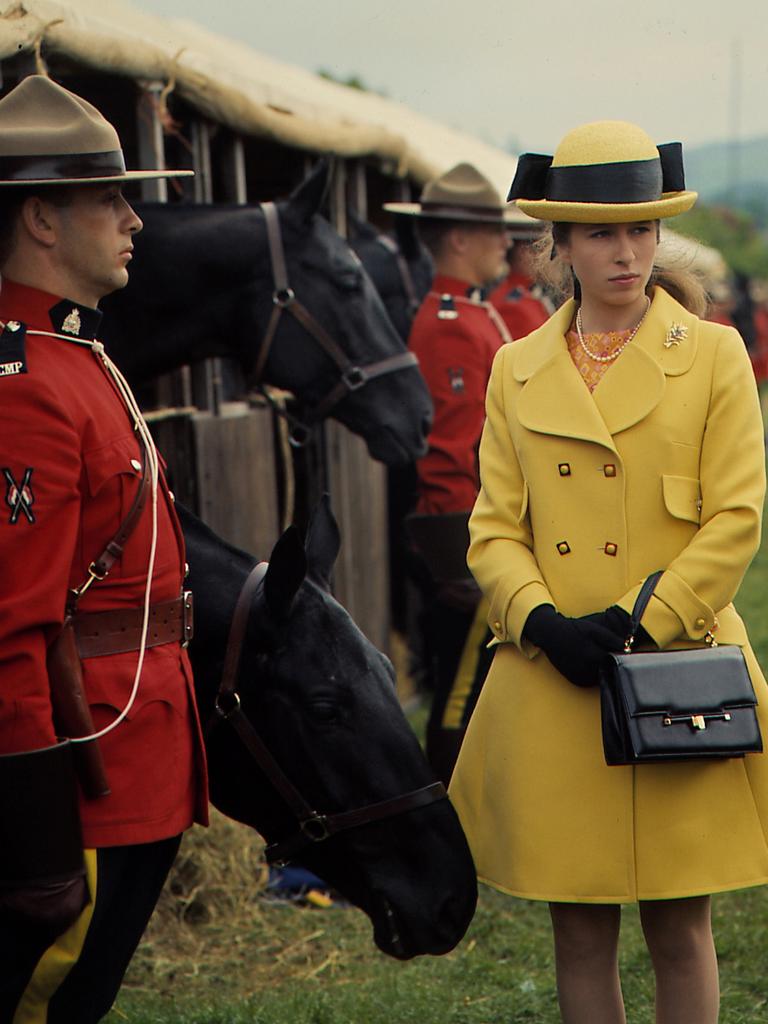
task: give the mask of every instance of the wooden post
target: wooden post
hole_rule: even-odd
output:
[[[154,81],[144,84],[137,103],[137,129],[140,166],[144,169],[162,169],[166,166],[163,128],[159,114],[160,96],[164,87],[163,82]],[[178,406],[187,407],[192,404],[191,385],[188,366],[178,371],[160,376],[155,385],[155,396],[158,405],[169,407]],[[148,202],[168,202],[167,179],[143,180],[140,184],[142,200]]]
[[[368,217],[368,206],[365,167],[365,162],[359,159],[351,162],[349,169],[349,204],[358,216],[367,221]]]
[[[194,197],[196,203],[210,203],[212,199],[212,186],[209,125],[205,121],[194,119],[191,126],[191,137],[193,154],[194,184]],[[218,359],[208,359],[191,366],[192,402],[199,408],[218,413],[221,400],[221,369]]]
[[[328,479],[333,509],[341,530],[342,544],[334,575],[334,594],[369,639],[381,650],[389,651],[389,584],[386,477],[384,466],[370,458],[364,442],[336,421],[329,420],[325,425]],[[346,234],[347,221],[346,200],[346,165],[338,160],[334,166],[331,194],[331,218],[339,233]],[[354,201],[358,212],[364,211],[364,180],[357,179]]]
[[[247,200],[247,188],[245,154],[243,142],[241,136],[233,136],[229,142],[227,154],[222,169],[226,199],[239,204],[245,204]]]
[[[147,170],[164,169],[166,165],[163,130],[159,115],[159,98],[164,86],[162,82],[155,81],[145,84],[138,106],[138,133],[140,166]],[[141,196],[144,201],[168,202],[167,179],[150,179],[141,182]]]

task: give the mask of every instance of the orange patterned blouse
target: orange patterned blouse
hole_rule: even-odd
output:
[[[571,358],[590,392],[593,392],[605,372],[613,365],[613,361],[601,362],[591,359],[582,349],[576,329],[573,325],[566,335],[566,340]],[[602,356],[606,356],[620,348],[626,343],[632,329],[621,331],[589,333],[584,335],[584,340],[588,348],[593,352]]]

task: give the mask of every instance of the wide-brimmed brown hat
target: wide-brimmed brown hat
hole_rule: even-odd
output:
[[[464,162],[458,164],[425,186],[418,203],[393,202],[384,204],[384,209],[391,212],[424,218],[503,224],[509,219],[509,213],[500,194],[489,180],[471,164]]]
[[[697,192],[686,190],[681,144],[676,142],[657,146],[642,128],[625,121],[601,121],[580,126],[565,136],[552,156],[529,153],[519,156],[517,170],[508,197],[525,214],[541,220],[586,223],[611,223],[653,220],[674,216],[690,209],[696,201]]]
[[[0,186],[31,186],[117,182],[193,175],[193,170],[126,170],[121,144],[116,130],[93,105],[43,75],[30,75],[0,100]]]

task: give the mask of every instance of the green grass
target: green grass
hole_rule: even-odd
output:
[[[465,939],[451,955],[399,964],[375,951],[367,919],[357,910],[338,907],[322,910],[253,901],[244,915],[230,908],[197,925],[152,926],[130,969],[108,1024],[398,1024],[523,1024],[556,1024],[559,1020],[555,998],[549,921],[546,905],[511,899],[482,888],[478,911]],[[768,1019],[768,991],[764,965],[768,957],[768,887],[717,896],[714,900],[716,939],[721,967],[722,1003],[721,1024],[757,1024]],[[634,1024],[654,1020],[651,973],[634,906],[623,911],[621,967],[629,1020]],[[748,573],[737,600],[761,664],[768,666],[768,544],[764,546]]]
[[[265,944],[262,930],[236,938],[242,953],[226,965],[201,961],[174,977],[166,976],[153,992],[152,977],[132,978],[141,988],[125,985],[108,1024],[246,1024],[464,1024],[555,1024],[559,1020],[554,993],[548,915],[544,905],[509,899],[484,888],[477,915],[460,947],[450,955],[397,964],[373,950],[366,920],[350,908],[319,911],[279,906],[263,910],[267,932],[278,931],[285,937],[284,946]],[[755,1024],[768,1018],[764,964],[768,943],[768,897],[764,888],[720,896],[715,901],[715,922],[721,966],[723,995],[722,1024]],[[640,933],[636,907],[624,908],[621,963],[629,1021],[652,1021],[651,971]],[[249,945],[275,959],[270,984],[249,988]]]

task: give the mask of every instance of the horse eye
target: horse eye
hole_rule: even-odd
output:
[[[349,291],[356,291],[360,289],[362,285],[362,275],[358,269],[354,268],[350,268],[342,271],[335,278],[335,282],[342,290]]]
[[[339,720],[341,716],[341,709],[337,703],[329,700],[318,699],[309,703],[307,710],[312,719],[321,724],[330,724]]]

